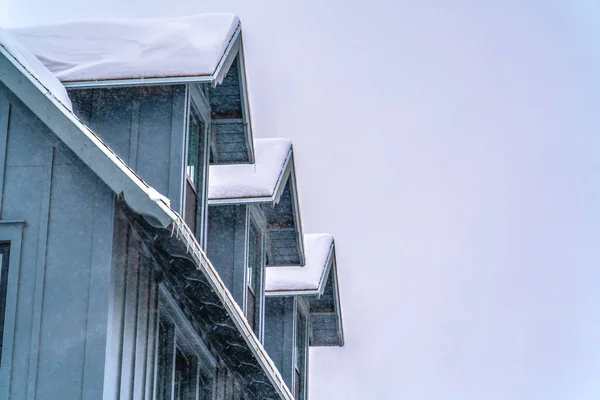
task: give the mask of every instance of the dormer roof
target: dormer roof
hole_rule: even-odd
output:
[[[267,266],[276,265],[303,266],[305,262],[302,225],[295,177],[292,142],[286,139],[256,139],[254,144],[255,152],[255,164],[219,165],[210,165],[208,204],[212,206],[257,203],[266,218],[267,240]]]
[[[292,167],[292,143],[289,139],[271,138],[255,139],[254,145],[255,149],[255,164],[210,165],[209,188],[208,192],[209,204],[229,203],[268,202],[277,203],[280,197]]]
[[[344,339],[342,318],[335,252],[335,244],[333,236],[328,234],[306,234],[304,238],[306,257],[306,264],[304,268],[283,266],[277,267],[269,267],[266,271],[266,296],[300,296],[306,299],[309,307],[310,319],[310,346],[344,346]]]
[[[296,294],[313,294],[320,295],[323,293],[331,267],[333,263],[334,249],[334,240],[332,235],[328,234],[306,234],[304,237],[306,263],[304,267],[279,267],[275,266],[267,268],[265,287],[266,292],[270,294],[279,294],[284,295],[289,292]]]
[[[81,21],[42,26],[11,29],[16,38],[26,47],[63,83],[80,83],[101,81],[110,82],[130,80],[165,80],[193,82],[219,81],[219,73],[240,33],[240,22],[238,17],[232,14],[202,14],[190,16],[169,18]]]

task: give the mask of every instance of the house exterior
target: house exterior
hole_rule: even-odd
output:
[[[308,365],[309,347],[330,346],[344,346],[344,339],[334,237],[328,234],[309,234],[304,237],[306,256],[306,264],[302,267],[274,266],[267,270],[265,287],[266,291],[266,329],[265,348],[296,398],[306,398],[308,391]]]
[[[291,145],[288,141],[253,139],[245,73],[241,29],[238,17],[226,13],[141,21],[99,21],[0,31],[0,316],[1,320],[0,399],[281,399],[306,398],[306,394],[291,394],[294,387],[271,359],[280,349],[269,345],[270,329],[265,310],[266,276],[271,268],[303,269],[306,263]],[[238,187],[260,182],[258,196],[232,190],[232,178]]]

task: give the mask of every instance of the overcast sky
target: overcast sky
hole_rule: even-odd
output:
[[[391,1],[307,0],[302,1],[194,0],[106,0],[94,2],[78,0],[0,0],[0,26],[17,26],[99,17],[167,16],[220,11],[237,13],[242,19],[255,136],[293,139],[305,232],[331,232],[336,238],[347,347],[311,350],[310,392],[313,400],[360,399],[455,400],[598,400],[600,393],[600,5],[596,0],[534,1]]]

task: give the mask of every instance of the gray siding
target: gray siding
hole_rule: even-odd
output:
[[[170,199],[172,208],[180,213],[184,167],[184,157],[185,135],[187,124],[187,95],[185,85],[175,86],[143,87],[104,89],[72,90],[68,93],[72,100],[75,113],[121,158],[148,184]]]
[[[216,153],[216,162],[225,164],[228,163],[245,163],[249,162],[248,134],[249,127],[247,121],[248,117],[245,113],[242,95],[243,87],[240,77],[241,73],[241,68],[238,55],[230,68],[222,83],[214,88],[210,88],[209,95],[212,112],[213,131],[215,135]]]
[[[0,165],[2,165],[1,220],[24,220],[19,276],[17,281],[9,282],[9,292],[18,291],[16,309],[9,311],[15,314],[14,341],[7,343],[11,336],[5,337],[4,348],[10,347],[13,353],[11,372],[0,368],[0,376],[10,375],[10,399],[87,399],[100,398],[103,381],[111,249],[112,245],[113,195],[108,187],[49,131],[9,90],[0,84]]]
[[[265,334],[264,347],[282,376],[287,386],[291,389],[293,385],[294,328],[294,297],[267,297],[265,309]]]
[[[247,205],[235,205],[231,206],[209,206],[208,243],[208,256],[216,270],[237,303],[243,310],[243,305],[245,286],[245,266],[247,219]]]
[[[118,211],[115,218],[114,247],[112,263],[112,271],[113,281],[111,291],[109,330],[110,334],[106,351],[107,357],[105,391],[106,398],[143,399],[151,398],[154,387],[154,362],[157,333],[157,312],[158,286],[156,278],[157,268],[149,253],[142,245],[142,241],[130,227],[122,214]]]

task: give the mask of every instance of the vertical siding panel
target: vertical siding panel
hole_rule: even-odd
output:
[[[135,336],[134,386],[133,399],[144,399],[146,384],[146,379],[148,335],[148,311],[150,303],[150,291],[151,289],[149,257],[143,254],[140,258],[139,285],[137,311],[137,317],[138,323]]]
[[[140,109],[140,101],[137,99],[132,102],[131,121],[130,143],[129,150],[129,157],[128,166],[134,170],[137,170],[138,144],[139,131]]]
[[[115,211],[113,245],[113,256],[111,280],[109,299],[109,321],[106,354],[105,379],[104,386],[104,397],[106,400],[118,398],[120,385],[121,373],[121,357],[123,350],[123,332],[125,301],[125,272],[127,268],[128,237],[130,233],[130,228],[124,218],[117,209]]]
[[[120,399],[131,399],[133,394],[134,369],[135,361],[135,345],[137,322],[137,306],[139,290],[140,255],[139,250],[140,245],[139,240],[133,233],[129,238],[129,251],[127,260],[126,275],[125,303],[124,316],[122,360]]]
[[[10,117],[11,105],[9,101],[5,97],[0,95],[0,217],[2,214],[2,205],[4,181],[4,174],[6,163],[7,142],[8,136],[8,130]]]
[[[82,398],[86,399],[99,398],[103,390],[104,380],[105,356],[107,345],[107,313],[109,306],[109,300],[108,293],[110,292],[111,272],[112,237],[114,230],[114,194],[97,178],[97,193],[94,213],[94,221],[93,242],[89,280],[89,290],[87,319],[87,325]]]
[[[47,149],[45,175],[42,190],[41,216],[38,240],[38,248],[35,275],[35,287],[33,297],[33,310],[31,336],[31,340],[29,352],[29,362],[27,386],[27,399],[34,399],[36,394],[37,374],[38,366],[41,328],[44,285],[46,257],[50,211],[50,201],[54,159],[54,148],[52,147]]]
[[[145,400],[152,400],[154,397],[155,387],[154,382],[156,363],[156,349],[158,344],[156,338],[157,338],[158,320],[157,315],[158,303],[157,286],[154,266],[152,266],[150,274],[150,290],[148,314],[147,364],[146,375],[146,387]]]

